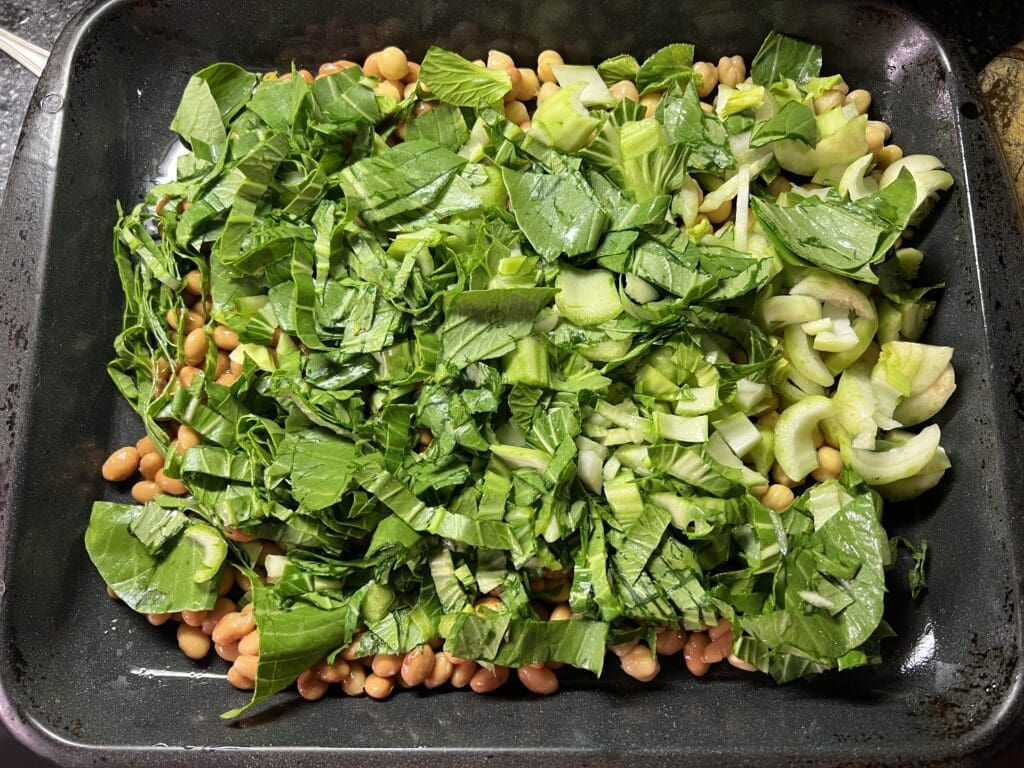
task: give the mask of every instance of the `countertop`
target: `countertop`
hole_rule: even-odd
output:
[[[981,3],[932,1],[928,2],[900,2],[940,29],[952,30],[961,40],[974,67],[979,71],[998,53],[1024,39],[1024,0],[999,0]],[[37,45],[49,48],[67,23],[84,9],[97,4],[96,0],[0,0],[0,25]],[[32,96],[36,78],[0,53],[0,199],[2,199],[25,112]],[[0,763],[11,768],[45,768],[51,764],[25,751],[0,727]],[[1002,758],[991,763],[992,768],[1007,768],[1024,765],[1024,748],[1017,746],[1010,749]]]

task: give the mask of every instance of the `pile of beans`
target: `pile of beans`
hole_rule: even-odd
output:
[[[444,641],[437,638],[404,654],[356,658],[357,640],[330,662],[325,658],[302,673],[295,684],[300,695],[307,700],[321,699],[335,683],[345,695],[386,699],[397,688],[467,687],[477,693],[489,693],[503,686],[511,677],[511,669],[458,658],[441,649]],[[257,678],[260,640],[247,579],[233,568],[227,566],[212,610],[146,615],[154,627],[175,621],[179,649],[192,660],[205,659],[212,651],[230,665],[225,678],[238,689],[251,690]],[[228,355],[240,344],[237,333],[225,326],[208,322],[209,296],[205,295],[199,270],[187,274],[182,294],[186,307],[166,313],[169,330],[183,335],[180,361],[157,360],[154,373],[160,391],[167,386],[189,386],[216,350],[213,372],[217,384],[233,385],[243,368]],[[755,668],[732,655],[733,630],[729,621],[721,619],[717,625],[690,632],[675,628],[659,629],[654,649],[639,641],[609,646],[626,674],[642,683],[654,680],[661,670],[659,658],[682,655],[685,666],[695,676],[704,676],[714,664],[724,662],[749,672]],[[491,49],[486,60],[475,60],[477,66],[507,71],[514,86],[505,99],[505,116],[524,130],[530,129],[531,111],[560,90],[552,68],[564,62],[554,49],[540,52],[535,68],[519,67],[509,54]],[[159,494],[187,495],[186,485],[164,473],[165,458],[148,436],[134,444],[116,449],[102,465],[103,478],[122,484],[142,475],[131,487],[132,498],[143,504]],[[430,96],[418,83],[420,65],[408,60],[402,49],[392,46],[368,55],[360,68],[364,76],[377,78],[376,93],[398,101],[414,95]],[[572,574],[547,573],[530,584],[534,610],[545,620],[567,620],[573,617],[568,601]],[[724,56],[716,64],[703,61],[693,64],[703,109],[711,111],[716,86],[751,82],[742,56]],[[559,662],[539,662],[514,670],[525,689],[542,696],[557,692]],[[765,506],[780,512],[793,503],[795,482],[776,464],[771,471],[772,484],[751,490]],[[850,90],[842,81],[813,101],[817,115],[843,104],[853,104],[860,114],[867,114],[872,98],[866,90]],[[897,145],[886,145],[891,129],[882,121],[868,121],[867,140],[876,164],[875,176],[904,154]],[[839,451],[815,431],[818,466],[810,475],[818,482],[839,477],[843,466]],[[653,115],[662,93],[639,94],[635,82],[623,80],[609,86],[614,99],[635,101]],[[167,426],[170,450],[181,453],[202,441],[193,428],[172,423]],[[308,82],[359,65],[354,61],[338,60],[321,65],[316,76],[304,68],[296,73]],[[727,202],[719,209],[697,217],[717,226],[733,220],[732,202]],[[476,611],[501,610],[500,598],[493,594],[477,601]],[[257,573],[267,555],[285,552],[277,543],[263,542]],[[224,536],[237,542],[254,542],[256,537],[228,527]],[[791,183],[780,175],[768,188],[775,196],[788,190]],[[771,410],[758,417],[759,427],[773,428],[779,412]],[[416,116],[432,109],[431,101],[419,101],[413,111]],[[403,122],[396,129],[397,138],[405,138]],[[168,201],[157,202],[157,214]],[[269,348],[273,355],[276,335]]]

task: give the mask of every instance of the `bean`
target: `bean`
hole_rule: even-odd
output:
[[[229,593],[233,587],[235,582],[235,569],[230,566],[226,566],[222,572],[221,581],[218,588],[218,595],[223,597]]]
[[[217,655],[222,659],[232,664],[240,655],[238,649],[238,643],[234,642],[226,645],[214,644],[214,649]]]
[[[707,673],[710,665],[703,660],[703,655],[705,650],[709,643],[708,636],[702,632],[691,633],[683,650],[684,657],[687,668],[694,676],[702,676]]]
[[[358,636],[340,653],[341,658],[347,661],[353,661],[357,659],[359,643]]]
[[[554,606],[551,612],[549,620],[552,621],[562,621],[571,619],[573,614],[570,604],[563,602]]]
[[[233,374],[237,377],[241,375],[244,371],[244,362],[240,360],[238,361],[231,359],[230,364],[229,372]]]
[[[698,78],[697,91],[699,98],[703,99],[710,95],[714,90],[718,83],[718,70],[716,66],[709,62],[698,62],[693,65],[693,69]]]
[[[647,645],[639,643],[629,652],[620,658],[620,665],[626,674],[642,682],[648,682],[654,679],[660,670],[660,666],[656,656],[651,651]]]
[[[815,426],[812,430],[811,435],[813,445],[816,450],[824,445],[824,435],[819,426]]]
[[[779,175],[769,183],[768,188],[767,187],[769,194],[776,198],[780,195],[790,191],[793,188],[791,182],[783,176]]]
[[[760,499],[761,504],[777,512],[780,512],[788,508],[793,502],[795,498],[792,490],[785,485],[777,484],[772,484]]]
[[[821,482],[832,479],[837,479],[840,475],[843,468],[843,464],[840,452],[834,448],[822,445],[817,450],[818,467],[811,474],[816,481]]]
[[[487,69],[500,70],[507,70],[515,68],[515,62],[509,55],[499,50],[491,49],[488,53],[486,64]]]
[[[396,85],[394,81],[388,80],[383,80],[374,87],[375,93],[383,97],[388,97],[399,102],[402,98],[402,94],[404,86]]]
[[[833,89],[826,92],[814,99],[814,110],[817,115],[821,115],[834,109],[842,104],[844,100],[843,95],[838,91]]]
[[[495,665],[493,674],[490,670],[483,668],[478,669],[471,679],[470,684],[471,689],[476,693],[481,694],[491,693],[499,688],[507,682],[509,675],[509,671],[508,667],[500,666]]]
[[[152,500],[161,490],[158,484],[152,481],[145,480],[136,483],[132,486],[131,493],[132,498],[140,504],[144,504]]]
[[[204,362],[209,346],[208,340],[205,332],[203,328],[198,328],[187,334],[183,343],[183,353],[186,364],[199,367]]]
[[[499,613],[503,612],[503,606],[499,598],[489,596],[481,598],[474,604],[474,610],[477,616],[482,617],[486,617],[493,613]]]
[[[257,628],[245,635],[242,639],[238,641],[238,649],[240,654],[258,656],[259,652],[260,642],[259,629]]]
[[[246,677],[237,671],[233,665],[228,671],[227,675],[227,679],[230,684],[236,688],[242,690],[252,690],[256,682],[254,680]]]
[[[884,143],[891,135],[891,131],[888,125],[882,121],[872,121],[868,120],[866,128],[866,138],[869,151],[876,154],[882,147]]]
[[[212,332],[214,343],[220,350],[230,351],[234,350],[239,344],[239,337],[237,332],[222,324],[217,324]]]
[[[348,663],[341,659],[337,659],[334,664],[328,664],[325,660],[318,663],[314,668],[315,673],[325,682],[330,683],[339,683],[349,674],[350,670]]]
[[[381,76],[389,80],[403,80],[408,73],[408,60],[405,53],[399,48],[394,46],[390,46],[385,48],[377,54],[377,66]]]
[[[505,93],[503,99],[506,104],[510,103],[516,100],[516,95],[522,86],[521,82],[522,78],[518,68],[512,66],[505,70],[509,77],[511,86],[510,90]]]
[[[186,609],[181,611],[182,622],[187,625],[194,628],[200,628],[207,616],[208,611],[195,611]]]
[[[711,641],[705,649],[702,655],[702,659],[705,663],[712,664],[720,662],[724,659],[731,653],[732,639],[731,633],[721,635]]]
[[[440,655],[444,656],[451,662],[453,666],[456,666],[466,662],[467,660],[461,658],[454,655],[447,651],[443,651]]]
[[[550,82],[544,82],[541,86],[536,97],[536,102],[539,107],[542,104],[559,91],[560,87],[556,83]]]
[[[214,629],[221,619],[229,613],[236,611],[236,606],[234,602],[228,598],[222,596],[217,599],[213,608],[207,612],[201,624],[201,628],[204,633],[208,635],[212,635]],[[229,572],[232,569],[224,569]]]
[[[186,425],[181,425],[178,430],[176,452],[180,455],[190,448],[194,447],[202,442],[202,436],[194,429]]]
[[[434,657],[433,665],[430,673],[424,681],[424,686],[428,689],[432,689],[440,686],[447,682],[451,678],[454,668],[453,664],[445,653],[436,653]]]
[[[556,83],[557,79],[553,71],[553,67],[564,64],[563,57],[556,51],[548,49],[541,52],[538,56],[537,73],[540,80],[546,83]]]
[[[738,657],[731,653],[727,658],[728,663],[734,667],[749,672],[757,671],[757,667],[742,660]]]
[[[104,479],[113,482],[122,482],[131,477],[139,467],[140,459],[140,452],[133,446],[125,446],[113,452],[106,460],[102,466],[101,472]]]
[[[620,658],[631,652],[638,642],[639,641],[635,640],[609,646],[609,648],[614,654]]]
[[[225,615],[216,626],[211,634],[214,642],[221,645],[239,641],[255,629],[255,620],[251,613],[237,612],[232,612]]]
[[[408,71],[404,79],[405,83],[413,84],[418,82],[421,65],[415,62],[407,62]]]
[[[160,487],[161,491],[170,495],[174,495],[178,496],[187,494],[188,490],[178,479],[168,477],[165,473],[163,468],[156,473],[155,483]]]
[[[463,688],[470,684],[478,669],[478,665],[473,661],[466,661],[462,663],[454,665],[451,676],[450,681],[453,687],[457,689]]]
[[[156,447],[152,441],[148,436],[143,436],[136,444],[136,449],[141,456],[145,456],[145,455],[156,451]]]
[[[315,79],[310,71],[306,69],[300,69],[297,74],[307,83],[312,83]]]
[[[187,657],[197,660],[205,658],[209,653],[211,646],[211,640],[196,626],[183,623],[177,627],[177,640],[179,648]]]
[[[158,452],[154,451],[143,455],[139,464],[139,469],[142,475],[149,481],[154,481],[157,473],[164,465],[164,457]]]
[[[234,668],[242,675],[251,679],[255,680],[257,675],[258,665],[258,657],[253,655],[248,655],[240,654],[233,664]]]
[[[876,163],[878,167],[884,170],[897,160],[903,158],[903,150],[897,145],[888,145],[883,147],[874,153]]]
[[[558,688],[558,679],[556,674],[544,666],[536,667],[530,666],[517,669],[517,675],[521,683],[531,692],[540,695],[550,695],[556,692]]]
[[[403,99],[406,99],[413,95],[417,92],[418,86],[417,82],[410,82],[405,84],[403,91]],[[402,123],[399,127],[401,130],[401,137],[405,139],[405,129],[406,123]]]
[[[379,52],[372,52],[366,57],[362,66],[362,72],[364,76],[380,77],[379,62]]]
[[[393,677],[402,671],[404,656],[400,654],[378,654],[372,658],[371,667],[373,674],[383,678]]]
[[[374,673],[365,678],[364,687],[365,693],[371,698],[377,700],[381,700],[390,696],[394,689],[394,682],[392,679],[378,676]]]
[[[440,637],[435,637],[428,641],[431,649],[435,651],[439,651],[443,648],[444,644],[444,639]]]
[[[435,654],[428,644],[413,649],[406,654],[401,667],[401,678],[407,685],[414,686],[422,684],[433,668]]]
[[[528,120],[518,124],[519,127],[522,131],[527,132],[532,128],[532,121]]]
[[[349,673],[341,682],[342,689],[348,696],[359,696],[364,692],[366,675],[362,665],[357,662],[354,662],[349,665],[350,668]]]
[[[150,613],[146,615],[147,621],[153,626],[161,626],[167,622],[171,618],[172,614],[168,613]]]
[[[744,80],[746,76],[746,68],[744,60],[741,56],[735,55],[730,57],[726,56],[721,57],[718,63],[718,79],[719,83],[724,84],[730,87],[734,87]]]
[[[178,372],[178,379],[182,386],[188,388],[192,383],[195,376],[200,373],[199,369],[193,366],[185,365]]]
[[[229,371],[229,372],[223,374],[216,378],[215,383],[222,386],[229,387],[233,385],[237,381],[238,377],[235,373]]]
[[[667,629],[657,633],[656,652],[661,655],[670,655],[675,654],[681,651],[685,645],[686,641],[686,632],[681,628],[676,629]]]
[[[727,221],[732,213],[732,208],[733,204],[732,200],[725,200],[719,207],[712,211],[708,211],[707,214],[709,221],[713,224],[717,225]]]
[[[185,277],[186,284],[185,288],[196,297],[200,297],[203,295],[202,284],[202,277],[201,273],[197,268],[188,272]]]
[[[309,701],[316,701],[323,697],[326,693],[328,688],[328,684],[315,675],[312,669],[308,669],[301,673],[296,682],[297,689],[301,697]]]
[[[185,321],[184,330],[186,334],[198,328],[202,327],[204,323],[204,317],[195,311],[190,309],[185,316]],[[178,330],[179,316],[179,310],[172,308],[167,311],[166,317],[168,324],[172,330]]]
[[[639,103],[640,96],[636,86],[633,82],[626,80],[621,80],[611,85],[609,90],[613,98],[617,101],[622,101],[627,99],[635,103]]]

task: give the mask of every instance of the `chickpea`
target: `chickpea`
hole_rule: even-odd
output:
[[[408,69],[404,81],[409,84],[418,82],[421,65],[414,62],[408,62],[407,65]]]
[[[614,100],[622,102],[625,98],[638,104],[640,97],[636,85],[632,82],[627,80],[621,80],[610,86],[609,90]]]
[[[222,350],[218,350],[216,355],[214,379],[215,379],[226,373],[230,370],[230,359],[227,353]]]
[[[707,673],[710,665],[703,660],[704,652],[709,643],[708,636],[702,632],[694,632],[690,634],[683,652],[686,665],[691,674],[699,677]]]
[[[223,645],[240,641],[256,628],[254,618],[251,612],[232,612],[225,615],[215,627],[212,633],[212,639],[216,644]]]
[[[311,72],[306,69],[300,69],[297,74],[308,84],[313,83],[315,79]]]
[[[432,689],[440,686],[447,682],[451,677],[454,669],[454,665],[445,653],[435,653],[432,669],[424,681],[424,686],[428,689]]]
[[[702,659],[705,663],[712,664],[717,663],[725,659],[731,652],[732,638],[731,634],[724,634],[716,638],[711,640],[703,652]]]
[[[844,98],[850,93],[849,85],[845,81],[840,78],[839,82],[833,88],[840,93]]]
[[[373,674],[383,678],[395,677],[401,671],[403,664],[404,656],[400,654],[378,654],[372,658],[371,667]]]
[[[493,70],[509,70],[515,68],[515,62],[509,55],[499,50],[493,49],[488,52],[486,67]]]
[[[352,641],[340,654],[341,658],[347,661],[354,661],[358,659],[359,649],[359,638],[355,637]]]
[[[320,662],[314,667],[314,671],[320,679],[327,683],[339,683],[349,674],[350,670],[348,663],[341,659],[337,659],[334,664],[328,664],[325,660]]]
[[[324,77],[339,73],[341,69],[337,62],[325,62],[319,66],[316,78],[318,80]]]
[[[477,672],[478,666],[475,661],[466,661],[454,665],[451,676],[450,681],[453,687],[457,689],[463,688],[470,684]]]
[[[516,95],[522,86],[521,75],[518,69],[514,66],[506,70],[509,76],[511,85],[510,89],[505,93],[503,99],[506,105],[516,100]]]
[[[685,645],[686,641],[686,632],[681,628],[675,629],[667,629],[657,633],[656,652],[661,655],[672,655],[681,651]]]
[[[144,456],[148,454],[156,451],[156,447],[152,441],[148,436],[145,436],[137,442],[135,446],[140,456]]]
[[[772,466],[771,476],[775,483],[791,488],[796,486],[797,482],[788,476],[779,464],[777,462]],[[776,422],[778,417],[776,415]]]
[[[639,642],[635,640],[609,646],[609,649],[617,656],[621,658],[633,650]]]
[[[403,91],[403,99],[407,99],[414,95],[417,91],[418,85],[416,82],[405,83]],[[405,123],[403,123],[398,127],[401,129],[400,136],[404,141],[405,135]]]
[[[403,682],[410,687],[422,684],[433,669],[435,653],[428,644],[413,649],[406,654],[401,667],[401,677]]]
[[[552,695],[558,690],[558,679],[556,673],[542,665],[538,667],[530,666],[517,669],[517,675],[520,681],[530,692],[540,695]]]
[[[228,670],[227,679],[230,684],[236,688],[242,690],[251,690],[255,684],[254,680],[243,675],[233,666]]]
[[[769,194],[776,198],[780,195],[790,191],[793,185],[783,176],[779,175],[769,184],[767,189]]]
[[[362,67],[362,72],[364,76],[380,77],[381,73],[379,67],[379,52],[373,52],[367,56]]]
[[[843,103],[843,95],[838,91],[833,89],[824,93],[820,96],[814,99],[814,110],[817,115],[823,114],[839,106]]]
[[[560,90],[560,86],[552,82],[546,82],[541,85],[536,98],[537,104],[539,106]]]
[[[238,650],[238,643],[235,642],[225,645],[214,644],[214,649],[217,656],[227,662],[232,663],[241,655]]]
[[[518,125],[529,120],[529,115],[526,106],[520,101],[513,100],[505,105],[504,112],[507,119],[512,122]]]
[[[234,585],[235,581],[235,569],[230,566],[225,566],[222,571],[221,580],[218,589],[218,593],[219,597],[224,597],[230,592]],[[217,604],[221,603],[218,599]],[[235,608],[230,609],[235,611]],[[216,603],[215,608],[216,611]]]
[[[719,207],[712,211],[708,211],[707,215],[710,222],[715,225],[721,224],[728,220],[732,213],[732,209],[733,205],[732,200],[725,200]]]
[[[477,66],[481,68],[486,68],[486,62],[483,60],[478,58],[473,60],[472,63]]]
[[[393,46],[389,46],[380,51],[377,55],[377,66],[381,76],[389,80],[394,80],[399,81],[404,79],[409,72],[407,56],[400,48]]]
[[[713,92],[718,83],[718,69],[713,63],[701,61],[694,64],[692,69],[698,78],[695,84],[698,95],[701,99],[705,98]]]
[[[202,442],[202,437],[196,430],[186,425],[181,425],[178,430],[176,444],[177,442],[176,451],[180,455],[190,448],[194,447]]]
[[[201,627],[209,611],[195,611],[186,609],[180,612],[181,618],[183,623],[191,627],[197,628]]]
[[[530,101],[536,97],[540,87],[540,83],[537,74],[533,69],[527,68],[518,68],[519,78],[519,86],[515,93],[515,98],[520,101]]]
[[[184,332],[188,333],[202,327],[204,323],[204,318],[197,312],[190,309],[185,316]],[[172,308],[168,310],[166,317],[168,324],[172,330],[178,330],[178,324],[179,318],[178,311]]]
[[[353,662],[349,664],[349,673],[341,682],[342,689],[346,695],[353,696],[360,696],[364,691],[367,676],[361,664],[357,662]]]
[[[205,635],[199,627],[183,623],[177,627],[177,640],[179,648],[187,657],[197,660],[205,658],[209,653],[211,646],[210,638]]]
[[[866,114],[870,107],[872,99],[869,91],[862,89],[856,89],[847,93],[844,100],[845,104],[853,104],[860,115]]]
[[[188,272],[185,277],[185,289],[196,297],[200,297],[203,295],[202,286],[202,278],[201,273],[197,268]]]
[[[700,106],[703,111],[709,114],[714,114],[715,110],[712,104],[705,102],[701,101]]]
[[[791,489],[784,485],[776,483],[770,486],[764,495],[760,499],[761,504],[777,512],[781,512],[790,506],[793,502],[795,497]]]
[[[479,599],[474,606],[474,610],[477,616],[485,617],[491,613],[499,613],[504,610],[500,599],[496,597],[490,596]]]
[[[656,657],[647,645],[639,643],[620,659],[620,665],[626,674],[642,682],[648,682],[654,679],[660,670],[660,666]]]
[[[125,446],[112,453],[106,460],[102,466],[101,472],[104,479],[113,482],[122,482],[130,478],[139,468],[140,460],[140,453],[134,446]]]
[[[522,131],[527,132],[531,129],[533,123],[529,120],[523,122],[518,124],[519,127]]]
[[[144,504],[152,500],[161,490],[158,484],[153,481],[144,480],[136,483],[132,486],[131,493],[132,498],[140,504]]]
[[[744,80],[746,76],[746,68],[745,63],[742,57],[738,55],[729,57],[725,56],[721,57],[718,63],[718,82],[733,88]]]
[[[551,621],[561,621],[571,619],[573,614],[570,604],[563,602],[554,606],[551,612],[549,619]]]
[[[471,689],[476,693],[483,694],[491,693],[499,688],[507,682],[509,675],[509,667],[495,665],[493,674],[490,670],[483,668],[478,669],[471,679],[470,684]]]
[[[162,492],[171,495],[179,496],[188,494],[188,489],[177,479],[169,477],[165,474],[163,469],[159,469],[156,474],[155,481]]]
[[[231,359],[230,362],[229,372],[233,374],[237,377],[241,375],[244,371],[244,362],[240,360],[238,361]]]
[[[717,625],[708,628],[708,637],[713,641],[724,635],[728,634],[731,641],[732,627],[731,622],[725,618],[721,618]]]
[[[258,657],[256,656],[243,654],[238,656],[233,665],[236,670],[242,675],[256,681],[258,666]]]
[[[188,388],[192,383],[196,375],[200,373],[200,369],[193,366],[185,365],[179,370],[178,375],[179,381],[183,387]]]
[[[401,101],[404,85],[398,84],[394,81],[390,80],[383,80],[376,85],[374,90],[377,95],[390,98],[396,101]]]
[[[390,696],[394,689],[394,681],[389,678],[380,677],[375,674],[372,674],[365,678],[364,689],[366,694],[371,698],[377,700],[382,700]]]
[[[161,626],[167,622],[171,618],[172,614],[168,613],[150,613],[146,615],[147,621],[153,626]]]
[[[657,107],[663,95],[659,92],[654,92],[643,95],[639,99],[639,105],[646,107],[646,117],[651,119],[655,115]]]
[[[556,83],[557,79],[553,71],[553,67],[564,65],[563,57],[556,51],[550,49],[541,52],[538,56],[537,69],[537,73],[540,80],[545,83]]]
[[[839,451],[832,447],[823,445],[817,449],[818,466],[811,474],[816,481],[821,482],[832,479],[837,479],[841,474],[843,467],[842,459]]]
[[[897,160],[903,158],[903,150],[897,145],[888,145],[883,147],[874,153],[876,163],[879,168],[884,170]]]
[[[216,378],[215,383],[222,386],[230,387],[238,380],[238,376],[234,373],[229,371]]]
[[[220,349],[227,351],[234,350],[239,344],[239,338],[238,333],[223,324],[217,324],[213,331],[213,337],[215,345]]]
[[[328,688],[328,684],[319,678],[311,668],[301,673],[296,682],[296,687],[301,697],[309,701],[315,701],[321,699],[326,693]]]

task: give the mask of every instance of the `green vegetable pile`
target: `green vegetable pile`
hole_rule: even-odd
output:
[[[96,502],[85,541],[92,559],[117,596],[138,612],[211,609],[222,569],[229,564],[249,575],[261,641],[253,706],[357,638],[358,655],[402,653],[437,637],[454,656],[514,667],[550,659],[601,674],[608,644],[652,639],[656,629],[733,623],[735,657],[781,681],[877,662],[888,627],[883,620],[884,573],[894,554],[881,523],[882,498],[907,499],[933,487],[949,466],[937,426],[907,430],[934,417],[955,389],[950,349],[920,343],[935,287],[912,287],[922,252],[901,246],[952,179],[931,156],[910,155],[877,172],[865,138],[867,118],[849,104],[815,115],[814,99],[843,81],[821,74],[820,48],[773,32],[752,62],[752,82],[720,86],[710,112],[700,106],[690,44],[669,45],[642,62],[622,55],[594,67],[561,67],[559,91],[537,108],[525,133],[500,112],[510,78],[433,47],[423,59],[418,91],[400,102],[374,94],[374,81],[353,67],[315,80],[254,75],[232,64],[214,64],[191,77],[171,126],[192,150],[178,160],[176,180],[157,185],[115,228],[114,254],[125,297],[124,323],[108,371],[190,496],[161,495],[142,505]],[[217,349],[211,341],[203,369],[186,387],[172,373],[182,365],[188,270],[202,275],[207,333],[220,323],[239,334],[237,381],[216,383]],[[573,620],[544,621],[530,592],[565,578]],[[607,85],[623,78],[662,96],[652,118],[639,103],[611,99]],[[822,437],[842,453],[840,477],[810,483]],[[796,483],[796,500],[780,511],[759,502],[779,476]],[[257,566],[260,544],[231,541],[223,532],[241,531],[284,546]],[[171,443],[174,423],[192,427],[203,441],[179,454]],[[702,214],[732,204],[734,218],[715,231]],[[477,600],[500,595],[501,610],[473,612]],[[768,185],[785,174],[793,185],[774,195]]]

